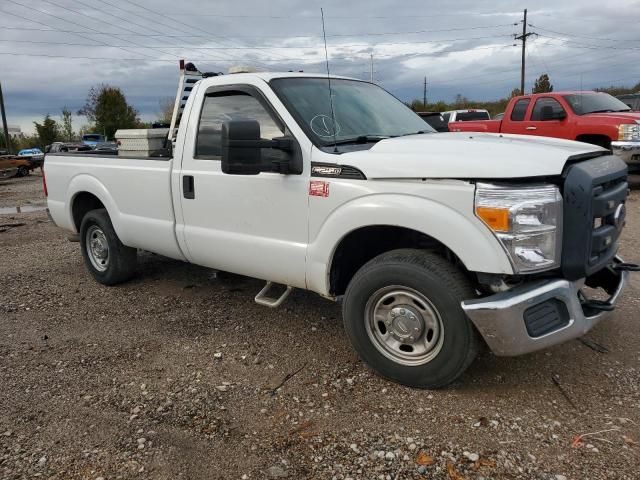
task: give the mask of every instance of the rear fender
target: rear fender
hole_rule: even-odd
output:
[[[65,204],[66,210],[65,214],[69,229],[77,233],[73,218],[73,204],[76,198],[80,193],[87,192],[97,197],[104,206],[109,216],[113,226],[118,236],[123,243],[127,245],[124,229],[122,228],[121,215],[119,208],[105,186],[95,177],[86,173],[74,176],[69,183],[67,188]]]

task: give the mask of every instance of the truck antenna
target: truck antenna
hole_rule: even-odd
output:
[[[323,8],[321,8],[321,13],[324,45],[326,65],[328,85],[329,96],[331,112],[332,128],[334,144],[334,153],[338,153],[337,144],[337,140],[336,136],[337,132],[337,126],[334,109],[333,102],[331,82],[327,46],[325,26]]]

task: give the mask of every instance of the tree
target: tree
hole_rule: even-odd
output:
[[[84,107],[78,111],[78,114],[87,116],[90,121],[95,124],[95,130],[99,133],[104,133],[108,138],[112,138],[117,130],[137,127],[140,122],[137,110],[128,104],[124,95],[118,87],[114,87],[103,84],[96,87],[92,87],[89,92]]]
[[[522,94],[521,90],[518,88],[514,88],[511,92],[509,96],[509,99],[519,96],[523,95]]]
[[[170,124],[172,117],[174,108],[174,104],[175,100],[170,97],[164,97],[159,100],[159,106],[160,110],[158,116],[158,122],[163,123]]]
[[[453,103],[453,106],[455,110],[460,109],[469,108],[468,106],[470,103],[469,99],[460,94],[457,94]]]
[[[78,135],[80,138],[85,134],[91,133],[95,131],[94,125],[86,124],[80,127],[78,131]]]
[[[545,93],[553,91],[553,87],[550,81],[549,76],[545,73],[540,76],[535,82],[534,86],[531,92],[535,94],[538,93]]]
[[[62,110],[62,136],[65,141],[69,142],[73,141],[74,135],[72,123],[72,114],[70,110],[65,106]]]
[[[614,96],[625,94],[636,93],[640,93],[640,81],[632,87],[623,87],[613,86],[602,88],[597,88],[594,90],[601,92],[605,92],[610,94]]]
[[[43,123],[33,122],[35,126],[37,133],[39,145],[43,150],[45,146],[50,144],[54,142],[58,139],[59,135],[59,128],[57,122],[51,118],[49,114],[44,117]]]

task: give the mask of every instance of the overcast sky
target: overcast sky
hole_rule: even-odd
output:
[[[156,118],[159,98],[175,95],[178,58],[189,58],[203,71],[227,71],[230,66],[247,65],[266,70],[325,71],[320,8],[324,8],[331,73],[369,79],[372,53],[375,81],[403,100],[422,98],[423,78],[427,75],[429,100],[451,100],[459,93],[476,100],[502,98],[519,85],[521,49],[513,35],[522,31],[522,9],[529,7],[528,29],[539,34],[528,38],[526,91],[540,73],[548,73],[556,90],[634,84],[640,81],[640,0],[577,0],[524,2],[499,0],[415,1],[369,0],[360,2],[295,0],[217,0],[0,0],[0,80],[3,88],[9,124],[20,125],[25,131],[33,131],[32,120],[40,120],[47,112],[57,117],[64,105],[75,111],[83,104],[89,87],[104,82],[121,88],[146,121]],[[76,118],[74,128],[86,122],[81,118]]]

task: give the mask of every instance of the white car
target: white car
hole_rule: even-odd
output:
[[[515,355],[531,352],[581,336],[613,309],[632,266],[616,258],[627,196],[626,164],[606,150],[589,144],[555,139],[492,134],[433,133],[428,125],[401,102],[375,84],[339,77],[331,78],[331,93],[326,77],[297,73],[246,73],[205,78],[194,84],[185,106],[172,157],[137,158],[75,154],[48,154],[45,171],[50,215],[58,226],[78,234],[86,268],[97,281],[110,286],[127,280],[135,274],[137,249],[268,281],[255,300],[269,306],[278,306],[293,288],[306,289],[342,304],[345,333],[364,361],[386,378],[416,387],[439,388],[457,379],[472,361],[484,341],[496,355]],[[608,301],[591,300],[582,289],[584,285],[606,289]],[[268,296],[272,282],[286,287],[278,299]]]

